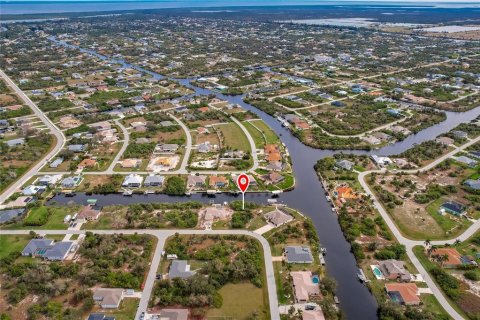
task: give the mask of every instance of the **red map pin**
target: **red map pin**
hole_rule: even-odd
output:
[[[246,174],[242,174],[238,176],[237,181],[237,185],[242,192],[243,193],[248,189],[249,185],[249,178]]]

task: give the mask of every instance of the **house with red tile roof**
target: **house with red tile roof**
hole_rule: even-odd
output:
[[[415,283],[386,283],[385,288],[391,300],[399,303],[403,305],[419,305],[421,302],[419,295],[419,290]]]

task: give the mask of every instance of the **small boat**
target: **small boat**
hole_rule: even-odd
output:
[[[155,191],[151,190],[145,190],[144,193],[146,195],[151,194],[155,194]]]
[[[270,192],[273,194],[276,195],[283,193],[283,190],[275,190]]]
[[[340,302],[337,296],[335,294],[334,298],[334,302],[337,304],[341,303]]]
[[[326,264],[325,261],[323,254],[321,254],[320,253],[319,258],[321,265],[325,265]]]
[[[133,192],[130,190],[124,190],[123,195],[124,196],[132,196]]]
[[[331,200],[330,196],[327,195],[326,197],[327,201],[331,202]]]
[[[65,195],[65,197],[73,197],[77,194],[73,191],[69,191],[67,192],[66,190]]]
[[[97,203],[97,199],[87,199],[87,203],[91,205],[95,205]]]
[[[187,196],[191,196],[192,193],[190,191],[186,191],[188,192],[185,192],[186,197]]]
[[[324,247],[322,247],[320,248],[320,252],[322,255],[326,255],[327,251],[328,250]]]

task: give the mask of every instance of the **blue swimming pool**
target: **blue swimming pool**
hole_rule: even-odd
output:
[[[379,269],[378,267],[374,267],[373,270],[373,272],[377,278],[382,277],[382,273]]]
[[[319,276],[315,275],[312,276],[312,281],[314,284],[318,284],[320,279],[319,280]]]

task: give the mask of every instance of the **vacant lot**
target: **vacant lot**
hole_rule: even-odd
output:
[[[261,319],[267,319],[265,312],[266,310],[263,301],[263,292],[262,288],[259,288],[250,283],[240,283],[236,284],[228,284],[221,288],[219,292],[223,299],[223,303],[222,307],[218,309],[212,308],[207,313],[207,317],[231,317],[237,319],[251,319],[251,316],[255,313],[259,314]]]
[[[223,142],[222,147],[229,149],[236,150],[242,150],[246,152],[251,152],[249,143],[247,138],[239,126],[234,123],[227,124],[222,124],[215,127],[220,131],[223,138]]]

